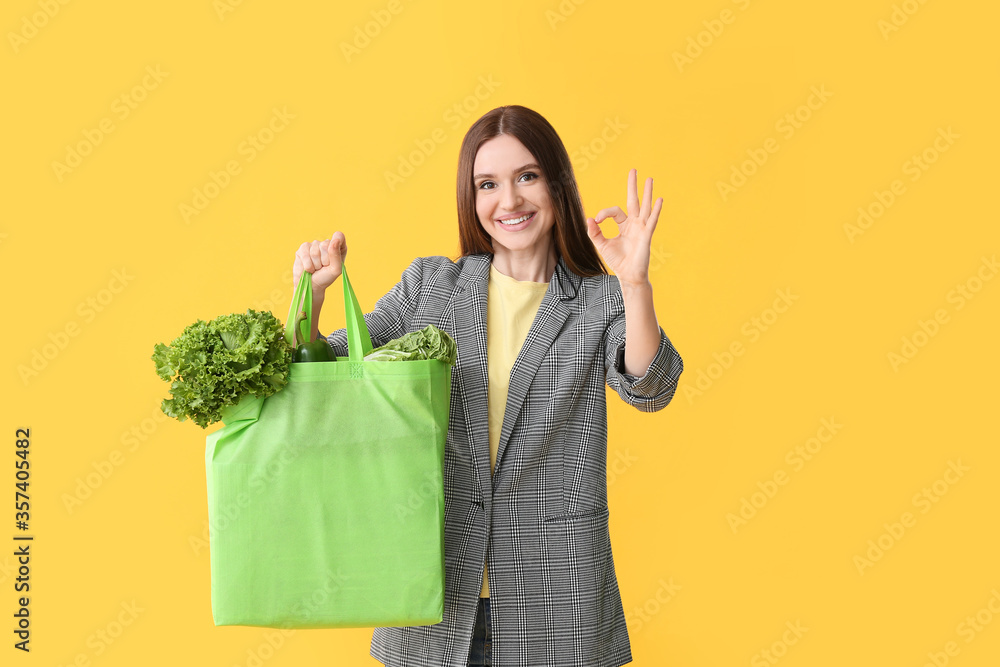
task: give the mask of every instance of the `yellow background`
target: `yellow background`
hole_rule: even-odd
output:
[[[1000,248],[996,209],[998,9],[994,3],[770,1],[448,3],[414,0],[328,3],[246,1],[223,10],[211,0],[161,3],[9,1],[2,11],[3,150],[0,249],[5,314],[1,425],[9,462],[17,426],[32,428],[32,653],[12,649],[13,545],[0,556],[5,664],[94,665],[253,665],[267,630],[212,625],[208,549],[195,547],[207,524],[203,430],[157,416],[168,386],[156,377],[150,354],[192,322],[254,307],[285,317],[292,290],[290,270],[298,244],[345,231],[352,278],[367,311],[417,255],[458,254],[454,174],[462,135],[480,114],[512,102],[536,109],[554,125],[573,157],[586,211],[625,203],[627,170],[655,178],[654,195],[665,197],[650,268],[658,319],[686,362],[678,394],[662,413],[641,414],[609,394],[611,541],[636,665],[759,665],[811,665],[924,665],[930,653],[961,667],[999,664],[1000,621],[987,606],[1000,581],[996,509],[1000,503],[996,426],[1000,279],[974,280]],[[296,631],[264,665],[369,665],[370,629]],[[241,171],[188,223],[179,210],[233,159]],[[896,181],[905,189],[853,243],[844,229]],[[240,144],[267,127],[276,108],[295,115],[251,161]],[[68,174],[53,167],[103,122],[114,127]],[[768,159],[724,198],[718,187],[770,138]],[[64,499],[113,456],[112,473],[70,512]],[[143,610],[110,645],[95,640],[133,600]],[[829,441],[797,471],[786,455],[819,433]],[[922,327],[933,331],[905,364],[890,361]],[[324,332],[344,325],[338,298],[323,313]],[[880,539],[891,546],[868,568],[856,564]],[[768,312],[781,289],[798,297],[783,313]],[[744,500],[760,505],[746,523],[730,527]],[[886,531],[907,511],[914,519],[897,540]],[[50,355],[35,375],[21,375],[44,348]],[[399,184],[386,181],[403,161],[414,168]],[[797,112],[803,120],[790,136],[781,119]],[[937,154],[934,139],[950,128],[953,141]],[[787,483],[754,497],[778,472]],[[925,152],[932,164],[914,173],[911,160]],[[123,118],[121,96],[143,99]],[[966,616],[990,621],[970,636]],[[843,425],[832,438],[821,427],[825,418]],[[8,501],[2,531],[16,533]],[[959,308],[958,284],[976,293]],[[1,479],[10,500],[13,467]],[[722,364],[734,342],[743,353]],[[969,470],[946,475],[951,460]],[[926,325],[942,309],[945,324]]]

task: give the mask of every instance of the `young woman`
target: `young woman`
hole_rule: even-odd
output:
[[[656,319],[648,273],[651,241],[663,200],[652,201],[652,178],[646,180],[640,203],[635,170],[629,171],[626,212],[615,205],[586,219],[567,151],[552,126],[540,114],[520,106],[503,106],[484,114],[467,132],[460,151],[457,188],[460,255],[455,261],[442,256],[416,258],[365,318],[374,347],[432,323],[455,337],[459,354],[452,372],[451,410],[444,463],[446,584],[443,622],[431,626],[374,628],[370,655],[387,665],[580,665],[614,667],[631,661],[630,645],[611,551],[606,486],[607,420],[605,383],[629,404],[646,413],[663,409],[673,397],[684,363]],[[324,337],[317,325],[326,289],[338,278],[347,250],[346,237],[339,230],[329,239],[302,244],[296,254],[292,278],[311,272],[314,292],[313,336],[326,338],[340,357],[348,354],[344,328]],[[606,238],[598,224],[609,217],[618,224],[618,236]],[[607,275],[601,257],[616,275]]]

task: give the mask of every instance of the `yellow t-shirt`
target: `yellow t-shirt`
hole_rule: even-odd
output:
[[[488,417],[491,472],[495,468],[509,385],[510,372],[522,347],[532,323],[548,288],[548,282],[519,281],[501,273],[491,264],[488,292],[487,325],[488,392]],[[484,574],[480,597],[489,597],[487,568],[484,564]]]

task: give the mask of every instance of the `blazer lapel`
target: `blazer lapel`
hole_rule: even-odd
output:
[[[487,335],[487,308],[489,272],[492,259],[491,253],[467,256],[459,283],[459,293],[455,302],[454,319],[456,340],[462,360],[461,372],[457,374],[466,420],[466,427],[480,494],[484,504],[491,502],[492,486],[489,449]],[[544,357],[560,332],[571,311],[566,301],[576,298],[582,278],[572,273],[561,257],[549,282],[549,286],[513,367],[498,449],[496,466],[498,470],[513,427],[519,417],[528,389]]]
[[[458,395],[462,401],[466,421],[467,437],[469,442],[479,490],[479,496],[488,512],[492,489],[489,445],[487,383],[488,378],[486,325],[489,269],[493,255],[482,254],[467,256],[458,285],[459,293],[455,301],[454,318],[454,331],[462,365],[456,377],[460,385]]]
[[[566,301],[575,298],[582,278],[571,273],[560,256],[538,311],[530,327],[525,341],[511,370],[510,381],[498,449],[496,466],[498,471],[512,430],[520,414],[528,390],[544,357],[552,345],[570,314],[570,306]]]

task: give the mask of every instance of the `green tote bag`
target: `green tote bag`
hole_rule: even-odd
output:
[[[349,355],[330,362],[291,363],[287,385],[266,399],[249,396],[223,412],[223,427],[207,436],[206,462],[210,539],[212,613],[215,624],[295,628],[409,626],[436,624],[442,620],[444,587],[444,518],[443,461],[449,414],[451,367],[441,360],[397,361],[363,361],[373,345],[345,267],[342,273]],[[311,273],[303,272],[294,294],[284,335],[290,344],[309,339],[312,319]],[[300,311],[306,312],[297,336],[293,326]]]

